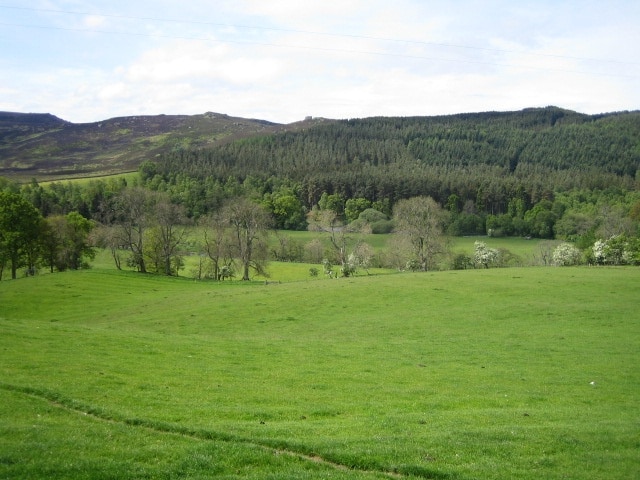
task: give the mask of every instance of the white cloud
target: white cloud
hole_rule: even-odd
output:
[[[253,0],[239,0],[237,6],[247,14],[266,17],[279,22],[290,24],[308,23],[310,21],[327,21],[327,17],[333,17],[337,19],[345,19],[355,14],[362,14],[363,9],[372,8],[374,3],[370,0],[344,0],[338,1],[316,0],[281,0],[275,1]]]
[[[269,81],[277,78],[281,72],[282,68],[281,62],[276,59],[268,57],[257,57],[235,56],[234,51],[225,45],[199,41],[177,41],[165,46],[147,52],[133,62],[126,70],[126,79],[134,83],[168,83],[176,81],[188,81],[200,84],[203,80],[219,80],[233,84],[246,84]]]
[[[89,28],[100,28],[106,27],[108,23],[106,17],[102,16],[92,15],[88,15],[84,17],[82,22],[84,27]]]
[[[189,114],[210,110],[283,122],[298,120],[307,115],[343,118],[377,115],[424,115],[489,110],[501,110],[553,104],[591,113],[640,107],[638,42],[640,34],[635,22],[639,8],[613,2],[614,6],[566,4],[547,2],[458,2],[399,0],[392,4],[383,0],[305,1],[222,0],[213,3],[195,0],[179,6],[168,0],[151,3],[115,1],[109,12],[70,4],[65,9],[96,13],[91,15],[42,14],[57,28],[7,32],[23,46],[22,57],[0,57],[0,109],[48,111],[72,121],[94,121],[115,116],[158,113]],[[70,26],[126,33],[130,34],[75,32]],[[124,17],[117,21],[114,12]]]
[[[101,87],[97,92],[97,98],[100,100],[105,102],[120,101],[130,97],[130,87],[122,81],[111,84],[108,84]]]

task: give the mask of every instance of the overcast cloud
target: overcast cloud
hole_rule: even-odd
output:
[[[51,113],[73,122],[91,122],[118,116],[158,114],[193,114],[211,111],[288,123],[309,115],[336,118],[401,115],[429,115],[492,110],[509,110],[554,105],[587,113],[640,109],[640,1],[520,1],[322,0],[142,1],[8,0],[0,5],[0,110]]]

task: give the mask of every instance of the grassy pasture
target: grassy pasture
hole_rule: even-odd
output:
[[[535,239],[529,240],[517,237],[491,238],[484,236],[474,236],[472,237],[449,237],[448,242],[449,249],[452,254],[465,253],[472,257],[475,251],[474,242],[479,241],[485,242],[488,247],[505,250],[518,257],[517,266],[527,266],[540,264],[536,258],[539,254],[540,244],[550,242],[545,240]],[[269,238],[270,249],[278,250],[279,238],[283,238],[303,246],[316,239],[321,241],[326,251],[330,253],[332,249],[328,233],[307,231],[278,231],[277,234],[270,233]],[[321,265],[303,264],[284,264],[277,262],[270,262],[269,273],[273,279],[287,281],[303,279],[309,275],[309,268],[315,267],[322,271]],[[371,245],[376,253],[383,256],[390,250],[389,244],[392,234],[370,234],[352,233],[347,235],[348,241],[348,249],[352,249],[358,241],[363,241]],[[189,242],[195,244],[202,244],[203,232],[202,227],[192,227],[189,233]],[[185,261],[185,267],[180,274],[184,276],[190,276],[190,272],[197,264],[197,258],[186,256]],[[450,259],[443,257],[440,269],[444,270],[451,269]],[[389,269],[371,269],[369,273],[388,273]],[[358,274],[367,274],[363,270]],[[284,277],[281,274],[284,267]],[[192,250],[199,248],[194,246]]]
[[[521,238],[454,237],[450,238],[450,249],[453,254],[462,252],[472,256],[474,252],[474,242],[478,240],[486,243],[489,247],[506,249],[522,259],[522,265],[532,265],[536,264],[534,257],[538,252],[540,240],[528,240]],[[318,264],[269,261],[267,270],[268,278],[257,276],[256,280],[280,282],[285,282],[305,280],[315,280],[310,275],[310,269],[315,267],[319,272],[318,280],[324,278],[322,265]],[[303,231],[281,231],[277,234],[303,245],[315,239],[321,240],[327,250],[331,249],[328,234],[324,233]],[[384,254],[391,236],[387,234],[355,234],[350,237],[352,247],[359,240],[369,243],[378,254]],[[91,262],[92,268],[114,270],[115,266],[109,250],[97,249],[96,258]],[[202,244],[203,230],[199,227],[193,227],[189,229],[187,251],[196,252],[202,247],[197,245]],[[180,271],[179,276],[193,278],[199,259],[197,255],[187,255],[183,258],[184,266]],[[357,272],[357,276],[393,273],[395,270],[380,268],[370,268],[368,272],[362,269]],[[270,234],[269,239],[271,249],[278,249],[278,239],[276,235]],[[48,274],[48,269],[41,268],[39,274]],[[121,256],[125,259],[128,255],[127,251],[122,251]],[[5,273],[2,280],[8,280],[10,276]],[[441,268],[450,269],[450,265],[446,264]]]
[[[527,265],[533,264],[534,255],[538,253],[539,247],[541,243],[550,243],[546,240],[536,239],[528,239],[520,237],[496,237],[474,236],[468,237],[451,237],[451,250],[455,252],[463,252],[473,256],[475,249],[474,243],[477,241],[484,242],[488,247],[498,249],[505,249],[515,255],[519,256],[524,262]],[[554,243],[560,243],[559,241]]]
[[[638,297],[640,272],[637,268],[514,268],[356,277],[345,279],[275,284],[209,283],[100,269],[26,278],[0,284],[0,478],[312,478],[561,479],[623,479],[640,477],[640,370],[640,313]]]
[[[521,257],[525,260],[531,259],[538,249],[540,242],[544,242],[544,240],[536,239],[527,239],[519,237],[502,237],[471,236],[467,237],[449,237],[449,243],[450,249],[455,252],[464,252],[473,256],[474,250],[474,241],[480,241],[486,243],[488,247],[500,249],[507,249],[511,252]],[[387,248],[391,235],[389,234],[369,234],[351,233],[346,236],[350,239],[350,244],[354,244],[359,240],[365,241],[369,244],[377,251],[381,251]],[[279,234],[303,244],[307,243],[315,239],[319,239],[329,246],[328,233],[305,231],[280,231]],[[272,245],[277,245],[277,241],[276,237],[272,235],[270,241]],[[198,229],[194,229],[194,236],[202,235]]]
[[[126,173],[107,174],[101,175],[97,172],[95,176],[84,176],[80,177],[64,178],[56,180],[48,180],[37,182],[44,187],[49,186],[54,183],[71,183],[85,186],[94,181],[107,181],[111,179],[119,179],[124,178],[129,185],[133,184],[134,180],[139,176],[138,172],[130,172]]]

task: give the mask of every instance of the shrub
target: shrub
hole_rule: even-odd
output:
[[[393,222],[383,213],[370,208],[361,213],[357,219],[350,223],[350,229],[358,231],[365,231],[365,229],[369,229],[371,233],[378,234],[385,234],[390,233],[393,229]]]
[[[393,222],[390,220],[382,220],[371,223],[371,232],[374,234],[387,234],[392,232],[393,228]]]
[[[465,253],[461,252],[454,255],[453,260],[453,269],[457,270],[461,270],[465,269],[472,268],[474,264],[472,257],[471,257]]]
[[[498,248],[496,257],[494,261],[495,266],[504,267],[512,267],[523,266],[524,263],[521,257],[515,254],[508,249],[504,248]]]
[[[372,208],[368,208],[360,213],[358,217],[361,220],[363,220],[368,223],[374,223],[383,220],[388,220],[388,216],[381,212]]]
[[[573,245],[565,242],[566,243],[562,243],[555,248],[552,255],[553,264],[559,266],[568,266],[577,265],[581,263],[582,258],[582,254],[580,250]]]
[[[485,223],[483,218],[479,215],[467,213],[461,213],[454,216],[447,228],[448,234],[453,236],[468,235],[481,235],[485,233]]]
[[[478,241],[474,242],[475,249],[474,260],[475,264],[481,266],[488,269],[490,265],[495,264],[498,260],[499,254],[498,250],[489,247],[483,242]]]

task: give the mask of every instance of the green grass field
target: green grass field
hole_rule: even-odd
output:
[[[484,236],[471,236],[467,237],[449,237],[449,248],[454,252],[464,252],[470,255],[474,254],[474,242],[477,241],[485,242],[489,247],[499,249],[507,249],[512,253],[521,257],[525,262],[531,260],[538,251],[540,243],[545,243],[545,240],[535,239],[527,239],[519,237],[508,237],[496,238]],[[360,240],[370,244],[377,252],[381,252],[387,248],[392,235],[388,234],[369,234],[351,233],[347,235],[351,245]],[[320,239],[329,247],[328,234],[320,232],[300,231],[281,231],[278,233],[302,244],[307,243],[315,239]],[[272,245],[278,244],[273,234],[270,239]],[[193,235],[197,237],[200,233],[196,231]]]
[[[42,181],[38,182],[40,186],[47,187],[54,183],[71,183],[85,186],[94,181],[107,181],[111,179],[118,180],[123,179],[130,185],[134,183],[134,182],[139,176],[138,172],[129,172],[127,173],[121,173],[101,175],[97,174],[94,176],[87,176],[56,179],[57,180]]]
[[[453,269],[451,256],[462,252],[473,257],[475,248],[474,244],[477,240],[486,243],[488,247],[509,252],[513,259],[504,266],[531,266],[540,264],[540,246],[544,244],[556,244],[561,243],[537,239],[528,239],[516,237],[492,238],[484,236],[474,236],[470,237],[449,237],[448,244],[450,255],[442,255],[438,269],[443,270]],[[288,281],[301,280],[309,276],[309,268],[318,268],[322,273],[322,266],[318,264],[279,262],[271,261],[268,270],[269,278],[281,281]],[[321,240],[329,257],[332,250],[328,234],[323,232],[301,231],[279,231],[277,235],[269,234],[269,244],[271,250],[278,250],[278,237],[284,238],[303,246],[314,240]],[[358,241],[364,241],[372,247],[378,257],[382,257],[382,264],[385,264],[384,258],[393,247],[389,246],[392,234],[369,234],[351,233],[347,235],[349,249],[353,248]],[[197,257],[184,257],[185,266],[179,275],[186,276],[193,276],[191,272],[197,264]],[[202,243],[202,228],[192,228],[189,234],[189,241],[194,244]],[[364,269],[359,269],[358,275],[388,273],[394,270],[378,268],[370,268],[368,274]],[[112,260],[103,255],[97,259],[100,266],[109,266],[113,264]],[[376,264],[376,259],[371,263]]]
[[[627,479],[640,477],[640,301],[640,270],[636,268],[518,268],[368,276],[275,284],[230,282],[211,283],[122,272],[104,268],[26,278],[0,283],[0,478],[316,479],[405,478],[458,479]]]

